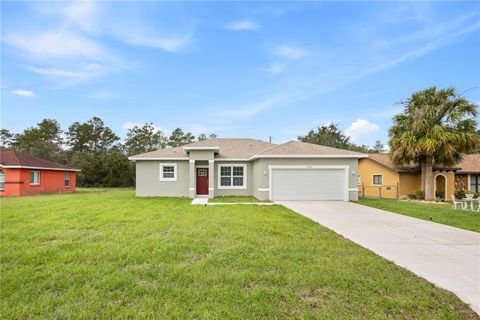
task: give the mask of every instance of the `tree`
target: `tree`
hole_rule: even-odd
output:
[[[171,134],[168,141],[168,145],[171,147],[176,147],[193,142],[195,138],[190,132],[184,133],[182,129],[180,128],[176,128]]]
[[[153,123],[146,123],[141,127],[135,126],[128,130],[126,139],[124,144],[128,155],[138,154],[152,151],[165,148],[167,145],[167,139],[163,133],[159,130],[154,127]]]
[[[3,128],[4,129],[0,129],[0,149],[8,149],[12,147],[13,139],[14,135],[7,129]]]
[[[217,135],[213,133],[209,135],[209,138],[212,139],[217,138]]]
[[[197,138],[199,142],[200,141],[203,141],[208,139],[207,135],[205,134],[199,134]]]
[[[379,140],[378,139],[375,143],[375,144],[372,149],[369,150],[370,153],[384,153],[386,151],[385,148],[384,144]]]
[[[438,89],[435,86],[413,93],[411,97],[401,103],[405,110],[393,118],[394,123],[389,132],[390,155],[395,164],[419,163],[422,171],[422,188],[425,192],[425,200],[433,199],[432,177],[434,164],[441,164],[447,166],[453,166],[461,160],[462,154],[471,152],[478,148],[480,141],[476,131],[477,122],[475,118],[478,114],[477,105],[470,102],[458,93],[454,88]]]
[[[120,186],[113,183],[115,180],[114,176],[122,175],[129,172],[124,170],[114,171],[114,168],[125,167],[125,165],[115,166],[118,161],[128,163],[127,156],[121,151],[121,147],[117,143],[120,138],[108,127],[104,123],[99,117],[94,117],[85,123],[74,122],[69,128],[67,134],[67,142],[71,149],[71,165],[82,170],[78,175],[78,185],[83,186]]]
[[[338,128],[338,124],[331,123],[311,130],[304,136],[298,136],[298,140],[304,142],[316,144],[337,148],[360,152],[368,152],[369,147],[365,145],[357,145],[351,142],[349,137],[342,133],[342,131]]]
[[[12,143],[13,147],[23,152],[28,153],[41,158],[54,161],[59,161],[63,162],[64,158],[62,154],[62,145],[63,141],[62,136],[62,131],[58,121],[51,119],[44,119],[34,127],[25,129],[23,133],[15,135],[14,142]]]

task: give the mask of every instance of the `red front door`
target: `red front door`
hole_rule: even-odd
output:
[[[208,168],[197,168],[196,171],[196,193],[199,195],[208,195]]]

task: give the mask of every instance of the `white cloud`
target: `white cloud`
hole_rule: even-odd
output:
[[[35,94],[34,92],[29,90],[18,89],[11,92],[14,94],[20,96],[30,97],[35,96]]]
[[[123,129],[126,130],[134,128],[135,126],[140,127],[141,127],[145,124],[143,123],[129,122],[125,122],[122,126]],[[165,134],[167,134],[171,132],[171,130],[165,128],[159,127],[154,125],[155,130],[160,131]]]
[[[275,75],[283,73],[285,69],[284,65],[278,64],[273,64],[268,67],[269,68],[261,69],[264,71],[272,74]]]
[[[256,30],[260,27],[255,23],[247,20],[248,21],[242,21],[234,22],[228,25],[227,28],[231,30],[248,30],[253,31],[251,30]]]
[[[147,34],[141,30],[137,32],[124,32],[113,35],[116,39],[131,45],[138,46],[150,47],[160,49],[169,52],[176,52],[180,51],[186,47],[190,40],[190,35],[172,35],[164,36]]]
[[[86,82],[90,80],[104,76],[107,72],[107,67],[97,64],[89,64],[73,70],[51,67],[44,68],[42,67],[28,67],[27,69],[31,71],[41,75],[48,79],[58,82],[61,86],[65,86],[77,84]]]
[[[283,45],[275,48],[274,53],[279,56],[289,59],[293,60],[297,60],[302,58],[309,54],[309,52],[308,51],[298,47],[294,46]]]
[[[377,131],[379,128],[379,126],[366,120],[362,119],[358,119],[352,123],[346,130],[345,132],[347,136],[350,136],[353,141],[354,141],[363,136],[365,136]]]

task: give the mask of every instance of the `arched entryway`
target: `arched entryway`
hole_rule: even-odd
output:
[[[448,196],[447,193],[447,179],[445,175],[443,174],[437,174],[434,180],[434,184],[435,198],[437,198],[437,197],[441,199],[446,200]]]

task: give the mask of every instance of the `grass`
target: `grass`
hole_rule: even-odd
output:
[[[409,216],[425,220],[430,220],[435,222],[473,231],[480,232],[480,213],[475,211],[456,209],[458,210],[451,209],[451,205],[433,204],[428,204],[411,201],[402,201],[383,199],[360,198],[358,203],[372,207],[389,211]]]
[[[212,199],[209,199],[209,202],[214,202],[235,203],[242,203],[249,202],[255,203],[259,202],[264,203],[272,202],[268,200],[260,200],[255,197],[251,196],[219,196],[221,197],[216,197]]]
[[[436,287],[424,280],[317,224],[281,206],[190,206],[191,199],[135,198],[133,191],[98,190],[91,192],[83,190],[76,194],[1,199],[1,290],[0,313],[4,319],[169,319],[275,319],[298,318],[337,319],[359,318],[434,319],[479,319],[471,309],[451,293]]]

